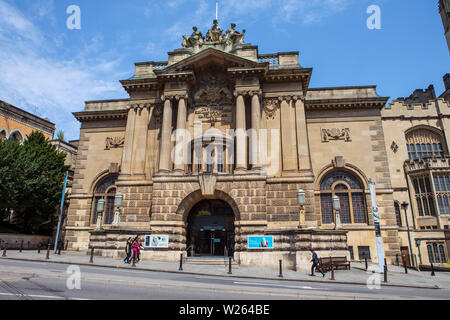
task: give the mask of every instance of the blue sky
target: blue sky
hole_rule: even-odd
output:
[[[66,139],[78,139],[80,126],[71,113],[84,110],[84,101],[128,97],[118,81],[133,76],[134,62],[167,61],[167,52],[180,47],[183,34],[190,35],[194,24],[205,34],[215,17],[215,0],[136,0],[130,1],[106,0],[0,0],[0,99],[43,117],[47,117],[65,132]],[[238,30],[246,29],[246,42],[258,45],[260,54],[287,51],[300,51],[301,66],[314,68],[310,87],[377,85],[379,95],[393,98],[409,96],[414,90],[434,84],[438,95],[444,90],[442,76],[450,71],[450,56],[446,43],[436,0],[220,0],[219,21],[224,30],[232,21],[238,24]],[[366,27],[367,9],[371,4],[381,7],[381,30],[370,30]],[[71,5],[78,5],[81,10],[81,30],[68,30],[66,8]]]

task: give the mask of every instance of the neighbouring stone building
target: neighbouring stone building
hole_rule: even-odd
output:
[[[441,16],[444,28],[445,37],[450,51],[450,0],[439,0],[439,12]]]
[[[430,130],[430,137],[441,139],[442,152],[434,139],[439,152],[430,154],[440,167],[445,168],[448,152],[443,124],[450,114],[448,102],[431,95],[422,110],[399,99],[386,110],[388,98],[378,96],[375,86],[309,88],[312,69],[301,66],[299,52],[281,52],[273,54],[260,54],[258,47],[244,42],[245,31],[237,31],[234,24],[224,34],[216,21],[205,37],[196,27],[190,37],[185,36],[181,48],[168,53],[168,62],[136,62],[134,77],[120,82],[129,95],[128,99],[86,102],[85,111],[73,113],[81,123],[80,138],[66,231],[70,250],[86,250],[92,245],[105,256],[121,256],[127,238],[131,236],[158,236],[169,241],[165,247],[146,243],[143,259],[178,260],[181,252],[190,255],[230,255],[242,265],[277,266],[279,258],[294,269],[305,270],[310,258],[309,248],[314,248],[322,256],[346,256],[356,261],[367,257],[376,262],[375,228],[368,181],[375,182],[384,253],[389,263],[395,263],[401,256],[405,241],[405,225],[398,226],[397,203],[410,200],[404,171],[409,172],[407,141],[418,130]],[[441,211],[438,229],[433,231],[448,257],[444,225],[449,223]],[[273,247],[255,248],[248,243],[254,235],[273,240]],[[303,222],[297,197],[299,188],[306,193],[305,218]],[[333,211],[333,194],[340,199],[340,226]],[[120,192],[124,198],[119,212],[113,201]],[[418,214],[413,205],[413,212],[409,211],[411,224]],[[101,198],[105,201],[104,211],[96,211]],[[422,236],[421,229],[414,228],[414,236]],[[409,119],[414,113],[417,123]]]
[[[46,119],[44,119],[25,111],[12,105],[0,100],[0,139],[5,139],[16,140],[22,143],[26,137],[34,131],[42,132],[46,138],[51,139],[55,131],[55,124]]]

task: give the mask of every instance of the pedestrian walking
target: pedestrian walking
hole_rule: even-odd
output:
[[[126,264],[130,264],[131,263],[130,259],[132,255],[132,237],[129,237],[126,243],[125,251],[126,253],[126,259],[125,257],[124,261]]]
[[[311,261],[313,264],[311,268],[311,276],[315,276],[314,273],[314,269],[317,269],[321,274],[322,272],[322,276],[325,277],[325,273],[322,270],[319,265],[319,260],[316,252],[312,249],[310,249],[310,250],[312,254],[312,259]]]
[[[141,249],[143,249],[142,243],[141,242],[139,236],[136,237],[137,257],[137,262],[141,261],[140,260],[140,255]]]

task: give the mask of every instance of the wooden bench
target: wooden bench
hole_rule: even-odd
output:
[[[350,270],[351,268],[350,261],[347,260],[347,257],[343,256],[345,257],[331,257],[319,258],[319,263],[320,267],[324,272],[327,271],[331,271],[332,262],[334,266],[334,270],[344,269],[345,270]]]

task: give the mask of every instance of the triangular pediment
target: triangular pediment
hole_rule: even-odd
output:
[[[267,65],[266,63],[261,63],[236,55],[229,53],[213,48],[209,48],[195,54],[185,58],[179,61],[168,66],[162,70],[154,71],[158,75],[162,75],[185,71],[188,70],[192,70],[197,67],[201,67],[202,65],[213,64],[224,65],[228,67],[235,68],[248,68],[263,67]]]

